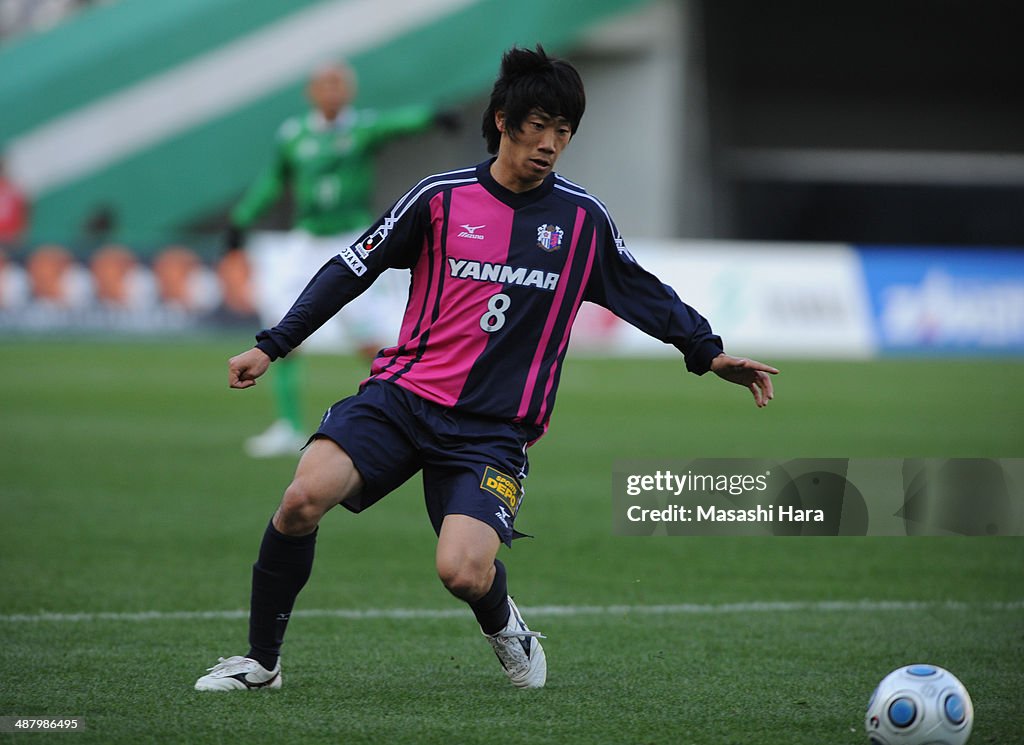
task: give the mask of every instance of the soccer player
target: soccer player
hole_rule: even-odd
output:
[[[232,211],[225,241],[228,251],[243,247],[246,231],[291,187],[295,210],[295,229],[278,245],[268,246],[268,251],[252,251],[256,297],[263,323],[270,325],[279,320],[315,269],[350,243],[371,223],[375,152],[381,145],[398,137],[426,130],[436,123],[450,129],[457,124],[454,114],[426,106],[412,106],[385,111],[355,108],[352,104],[357,90],[355,74],[346,64],[329,64],[314,70],[306,90],[313,107],[306,115],[288,119],[279,129],[271,161]],[[246,451],[255,458],[298,453],[308,437],[303,433],[300,402],[301,368],[299,355],[293,355],[275,368],[273,383],[278,419],[263,433],[246,441]],[[380,304],[402,304],[402,288],[384,280],[360,302],[367,308],[352,317],[347,329],[360,347],[376,352],[389,329],[382,329],[376,319],[394,317]]]
[[[266,531],[253,570],[248,653],[222,660],[195,683],[201,691],[281,686],[280,648],[294,601],[310,574],[319,519],[338,503],[355,513],[364,510],[421,470],[429,517],[438,535],[435,567],[444,586],[469,606],[512,683],[519,688],[543,687],[548,669],[538,633],[530,630],[508,594],[507,569],[496,557],[501,544],[511,545],[527,472],[527,449],[547,430],[573,321],[583,300],[595,302],[682,352],[688,369],[699,375],[709,370],[750,390],[759,408],[773,397],[772,366],[728,355],[705,319],[633,260],[602,202],[552,170],[580,124],[585,102],[582,80],[569,62],[547,56],[541,46],[534,50],[514,48],[506,53],[483,120],[483,132],[493,158],[475,166],[427,177],[400,198],[376,225],[319,271],[278,326],[259,332],[256,346],[229,360],[229,386],[244,390],[390,266],[411,269],[411,287],[398,343],[380,352],[358,393],[331,406],[301,457],[296,473]]]

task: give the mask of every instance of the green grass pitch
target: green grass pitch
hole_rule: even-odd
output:
[[[543,691],[517,691],[508,684],[468,612],[445,592],[433,574],[433,538],[415,481],[360,517],[335,510],[322,523],[316,566],[290,626],[281,691],[218,695],[193,692],[192,683],[218,657],[245,652],[247,585],[260,535],[294,469],[292,460],[249,461],[240,442],[269,423],[270,385],[234,392],[226,388],[226,358],[247,343],[241,338],[111,344],[7,340],[0,343],[0,716],[81,716],[89,729],[82,733],[0,735],[0,741],[100,743],[180,742],[395,743],[623,743],[864,745],[863,712],[873,687],[891,668],[928,661],[954,670],[975,698],[974,744],[1024,742],[1024,538],[627,538],[610,535],[610,473],[616,458],[779,457],[1024,456],[1024,364],[1010,360],[837,362],[780,361],[776,400],[761,412],[739,387],[685,374],[679,361],[569,359],[550,433],[532,451],[526,502],[517,525],[537,537],[503,551],[512,588],[532,627],[548,634],[549,684]],[[312,357],[305,405],[311,426],[326,406],[354,390],[365,364],[350,358]]]

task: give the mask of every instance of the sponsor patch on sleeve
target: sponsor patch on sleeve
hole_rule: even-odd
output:
[[[367,270],[366,266],[349,246],[345,246],[339,253],[340,258],[348,265],[357,276],[362,276]]]
[[[508,507],[514,517],[522,501],[523,490],[518,481],[512,477],[490,466],[486,466],[480,486],[481,490],[492,494]]]

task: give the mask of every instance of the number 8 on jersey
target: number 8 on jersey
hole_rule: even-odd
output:
[[[505,313],[511,307],[511,299],[506,293],[497,293],[490,298],[487,305],[488,311],[484,313],[480,320],[480,326],[484,332],[493,333],[498,331],[505,325],[506,319]]]

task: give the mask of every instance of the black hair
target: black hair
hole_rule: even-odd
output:
[[[488,107],[483,116],[482,131],[489,153],[497,154],[501,136],[495,121],[495,112],[504,111],[505,129],[513,138],[533,109],[539,109],[551,117],[563,117],[569,122],[572,134],[576,133],[585,109],[585,95],[582,81],[577,71],[569,62],[549,56],[539,43],[534,50],[513,47],[503,55],[499,76],[495,82]]]

